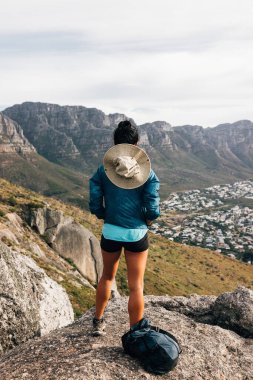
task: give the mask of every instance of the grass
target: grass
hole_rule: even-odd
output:
[[[234,290],[238,285],[243,285],[249,288],[253,289],[253,266],[234,260],[209,250],[175,243],[164,238],[150,233],[150,246],[149,255],[145,277],[145,294],[151,294],[156,295],[167,294],[171,296],[180,295],[188,295],[193,293],[202,294],[213,294],[217,295],[223,292]],[[126,272],[126,262],[122,258],[117,277],[117,283],[121,293],[128,294],[125,285],[122,279]]]
[[[14,184],[20,185],[47,196],[53,196],[66,202],[78,205],[82,205],[82,207],[87,208],[88,190],[87,181],[84,174],[72,169],[58,165],[47,160],[43,157],[37,154],[31,154],[29,159],[26,159],[18,155],[8,155],[8,161],[4,164],[8,165],[8,170],[1,171],[1,163],[0,166],[0,173],[5,179],[9,180]],[[0,156],[0,162],[2,159],[4,163],[5,157]]]
[[[4,211],[0,209],[0,217],[1,217],[5,216],[5,212]]]
[[[87,310],[94,306],[95,302],[95,291],[87,287],[83,286],[79,288],[75,286],[69,281],[65,281],[61,282],[61,284],[65,289],[68,294],[74,311],[75,317],[79,317],[80,316]]]

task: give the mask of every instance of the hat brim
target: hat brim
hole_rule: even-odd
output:
[[[150,174],[151,169],[151,165],[150,160],[146,152],[138,146],[130,144],[117,144],[109,149],[105,154],[103,161],[105,172],[110,181],[115,185],[121,188],[128,189],[132,189],[137,188],[143,185],[147,180]],[[121,176],[116,173],[115,169],[114,160],[120,156],[129,156],[135,158],[138,163],[140,167],[140,172],[131,178],[126,178]]]

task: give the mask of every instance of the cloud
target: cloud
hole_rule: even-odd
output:
[[[74,51],[80,51],[91,48],[91,43],[84,38],[83,34],[77,32],[69,31],[48,31],[44,32],[9,33],[9,34],[3,32],[0,36],[0,53],[3,54],[17,54],[17,55],[30,53],[31,54],[35,54],[56,53],[67,52],[71,53]]]
[[[0,54],[12,54],[20,55],[29,53],[37,55],[50,54],[73,53],[88,52],[92,54],[108,55],[127,54],[157,54],[164,53],[171,54],[179,52],[203,52],[213,48],[229,40],[233,31],[231,28],[226,27],[213,30],[202,30],[201,33],[197,32],[188,32],[179,36],[163,36],[148,38],[143,38],[138,36],[128,39],[127,38],[119,39],[115,36],[110,40],[90,34],[81,30],[72,31],[56,30],[10,33],[4,32],[0,33]],[[242,34],[239,39],[243,39]]]
[[[8,106],[28,100],[50,102],[62,104],[75,104],[99,108],[107,113],[120,112],[134,118],[138,124],[156,120],[166,120],[174,125],[193,123],[208,126],[240,119],[253,119],[253,73],[252,69],[253,53],[252,49],[253,27],[251,15],[252,1],[245,0],[238,5],[238,0],[227,0],[207,2],[200,0],[130,0],[126,2],[115,0],[100,1],[64,0],[39,0],[35,2],[31,0],[9,0],[1,9],[0,40],[0,81],[1,85],[0,104]]]

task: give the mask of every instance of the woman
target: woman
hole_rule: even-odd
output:
[[[121,121],[114,132],[114,146],[108,150],[104,157],[104,162],[90,180],[90,211],[100,219],[104,219],[101,241],[101,248],[103,260],[103,272],[96,291],[96,309],[93,321],[93,335],[104,335],[105,323],[103,315],[110,296],[112,283],[116,275],[122,248],[124,248],[127,270],[129,293],[128,311],[131,327],[143,318],[144,309],[143,286],[144,275],[148,253],[148,226],[160,215],[159,204],[159,181],[153,170],[151,170],[150,161],[146,153],[137,144],[139,137],[137,128],[128,121]]]

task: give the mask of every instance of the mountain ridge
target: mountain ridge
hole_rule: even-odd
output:
[[[161,195],[164,200],[170,191],[178,191],[214,185],[234,182],[238,180],[247,179],[253,177],[253,123],[247,119],[233,123],[224,123],[212,128],[206,128],[196,125],[173,126],[165,121],[158,121],[143,124],[139,126],[140,138],[139,145],[146,150],[150,156],[153,167],[161,181]],[[129,119],[126,115],[117,113],[107,115],[101,110],[79,106],[60,106],[55,104],[36,102],[25,102],[8,108],[2,112],[17,122],[21,127],[26,137],[43,157],[52,162],[90,176],[102,161],[104,153],[113,143],[113,131],[119,121]],[[130,119],[134,124],[134,120]]]

